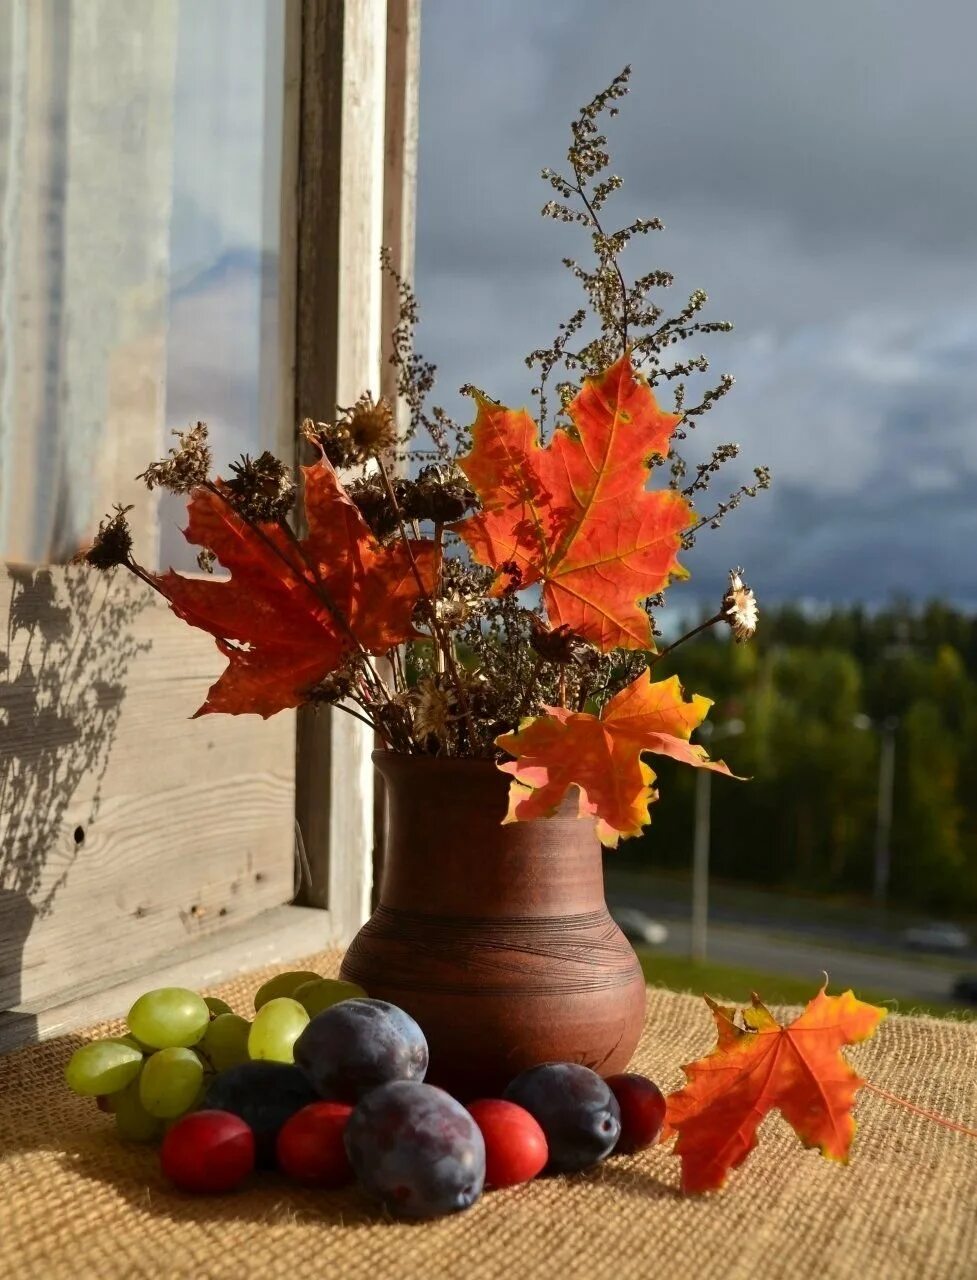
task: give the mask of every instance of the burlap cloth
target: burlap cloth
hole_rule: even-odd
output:
[[[222,1198],[193,1198],[170,1189],[159,1172],[155,1150],[119,1143],[109,1118],[65,1090],[61,1066],[82,1037],[68,1037],[0,1059],[0,1277],[214,1277],[308,1277],[488,1280],[529,1277],[623,1280],[772,1277],[953,1278],[977,1277],[977,1143],[863,1090],[857,1105],[859,1129],[850,1166],[840,1167],[803,1148],[776,1114],[763,1123],[759,1147],[719,1194],[693,1199],[678,1194],[678,1161],[664,1148],[608,1163],[590,1174],[488,1194],[468,1213],[426,1224],[400,1224],[382,1217],[354,1190],[335,1194],[304,1190],[270,1174],[254,1180],[248,1189]],[[848,1051],[858,1070],[877,1085],[973,1127],[977,1125],[977,1024],[890,1016],[874,1040]],[[715,1038],[706,1006],[697,997],[652,990],[646,1030],[632,1066],[671,1088],[681,1080],[679,1066],[711,1047]],[[245,1013],[255,987],[272,969],[248,975],[215,991]],[[333,972],[338,956],[328,953],[292,966]]]

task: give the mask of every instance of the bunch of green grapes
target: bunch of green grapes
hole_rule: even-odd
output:
[[[162,1136],[168,1125],[200,1104],[212,1076],[255,1058],[292,1064],[294,1044],[311,1017],[343,999],[364,994],[359,987],[303,970],[277,975],[260,987],[255,996],[255,1016],[251,1021],[233,1012],[225,1002],[184,988],[168,987],[149,991],[137,999],[127,1015],[128,1033],[88,1043],[76,1050],[65,1068],[66,1083],[77,1094],[95,1098],[102,1109],[113,1114],[119,1136],[133,1141],[152,1141]]]

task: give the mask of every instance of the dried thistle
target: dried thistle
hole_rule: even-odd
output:
[[[734,639],[738,642],[746,642],[753,637],[757,629],[759,610],[753,590],[743,580],[744,569],[737,568],[730,571],[728,588],[722,602],[722,618],[731,629]]]
[[[534,616],[530,615],[532,629],[529,639],[529,644],[538,655],[549,662],[564,666],[574,665],[593,669],[599,660],[599,656],[595,648],[565,624],[551,630]]]
[[[346,491],[375,536],[382,540],[397,532],[400,524],[385,488],[377,478],[371,476],[353,481],[346,486]],[[401,500],[401,485],[399,481],[395,486],[399,503]]]
[[[234,507],[243,517],[256,523],[284,520],[295,503],[296,487],[291,469],[267,450],[254,459],[246,454],[238,461],[231,464],[233,478],[225,483],[225,489],[231,497]]]
[[[166,458],[152,464],[136,478],[143,479],[150,490],[159,487],[176,494],[186,494],[207,481],[212,466],[212,456],[208,441],[208,429],[205,422],[198,423],[184,432],[174,431],[179,445],[170,449]]]
[[[134,507],[115,505],[113,516],[107,516],[101,521],[92,546],[85,552],[75,558],[103,571],[122,565],[130,565],[133,540],[126,516]]]

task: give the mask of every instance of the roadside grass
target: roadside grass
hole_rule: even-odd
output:
[[[678,991],[688,991],[739,1004],[747,1003],[754,990],[767,1005],[805,1005],[817,991],[808,981],[743,967],[711,963],[702,963],[644,948],[637,948],[637,954],[648,984]],[[874,989],[858,989],[855,994],[863,1001],[883,1006],[895,1013],[918,1013],[969,1020],[977,1019],[977,1010],[944,1002],[900,1000]]]

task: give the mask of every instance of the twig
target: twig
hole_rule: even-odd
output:
[[[723,620],[723,613],[721,611],[691,630],[663,649],[649,657],[649,665],[653,665],[672,652],[680,645],[706,629]]]
[[[410,540],[407,536],[403,515],[383,459],[378,456],[377,461],[381,477],[397,521],[414,577],[429,615],[429,621],[436,644],[443,650],[445,663],[467,726],[473,755],[477,751],[478,736],[468,701],[459,676],[453,653],[438,621],[436,607],[422,579]]]

